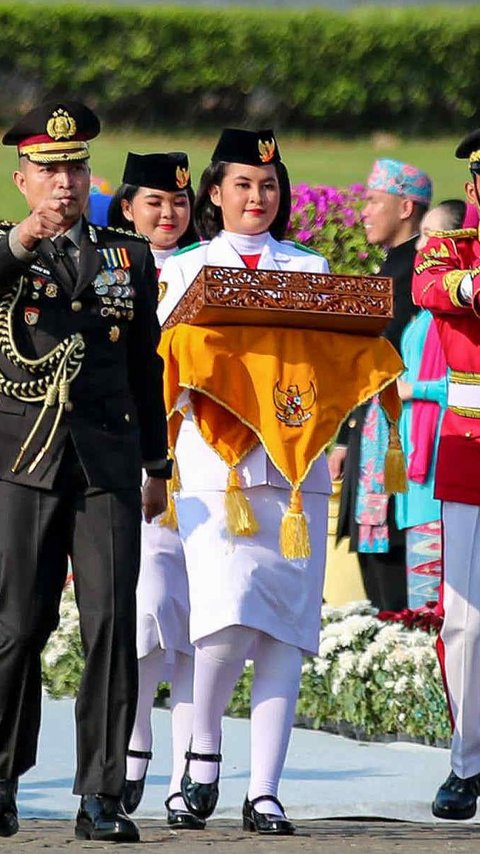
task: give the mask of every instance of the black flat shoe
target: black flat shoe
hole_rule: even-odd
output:
[[[79,839],[118,842],[138,842],[140,838],[137,826],[127,815],[124,810],[120,798],[106,795],[82,795],[80,808],[77,814],[75,830],[75,837]]]
[[[480,774],[464,779],[459,778],[452,770],[449,776],[439,789],[432,804],[432,812],[435,817],[454,820],[462,820],[471,818],[475,815],[477,806],[477,798],[480,794]]]
[[[189,771],[189,764],[191,760],[198,761],[221,763],[222,758],[221,754],[199,754],[189,750],[185,753],[186,763],[184,774],[181,780],[181,794],[189,811],[195,816],[201,819],[206,819],[212,815],[218,800],[219,792],[218,782],[219,778],[220,768],[218,768],[216,779],[210,783],[202,783],[193,781],[190,776]]]
[[[295,833],[295,826],[286,818],[282,804],[276,797],[270,795],[256,797],[249,801],[247,795],[244,802],[242,814],[243,818],[243,830],[269,835],[291,835]],[[282,810],[283,816],[268,813],[264,814],[259,812],[255,809],[255,805],[263,801],[272,801]]]
[[[0,779],[0,837],[8,837],[17,833],[19,829],[18,818],[18,813],[16,803],[16,797],[18,786],[18,777],[11,779]]]
[[[167,823],[168,825],[177,829],[183,829],[200,830],[204,829],[206,824],[205,820],[194,815],[186,810],[170,808],[170,804],[173,799],[177,797],[182,797],[181,793],[177,792],[169,796],[165,802],[165,806],[167,810]]]
[[[152,759],[152,751],[142,751],[129,749],[126,756],[148,760],[144,775],[140,780],[136,781],[125,779],[122,797],[123,806],[127,814],[131,814],[138,808],[143,796],[148,765],[148,761]]]

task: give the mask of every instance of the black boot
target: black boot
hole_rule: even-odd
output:
[[[148,760],[143,777],[139,780],[133,781],[125,778],[122,796],[122,802],[126,813],[131,814],[137,809],[143,796],[148,765],[148,761],[152,759],[152,751],[143,751],[128,749],[127,756]]]
[[[17,833],[19,829],[18,820],[18,813],[16,803],[16,797],[18,786],[18,778],[0,779],[0,837],[6,837],[11,836]]]
[[[75,836],[80,839],[119,842],[136,842],[140,840],[138,828],[133,820],[129,818],[125,812],[120,798],[101,794],[94,795],[82,795],[81,804],[77,816],[75,830]]]
[[[205,820],[194,815],[185,809],[174,809],[170,807],[170,804],[173,799],[182,796],[180,792],[176,792],[169,796],[165,802],[165,806],[167,811],[167,823],[168,825],[177,829],[182,829],[199,830],[204,829],[206,824]]]
[[[434,816],[441,818],[455,820],[462,820],[471,818],[475,815],[477,806],[477,798],[480,794],[480,774],[464,779],[459,778],[452,770],[449,776],[439,789],[432,804],[432,811]]]
[[[295,826],[287,818],[283,807],[281,803],[276,797],[269,795],[255,797],[250,802],[247,795],[244,802],[242,814],[243,818],[243,829],[249,831],[267,835],[291,835],[295,833]],[[270,813],[260,813],[255,809],[255,805],[262,801],[273,801],[281,810],[284,816],[280,816]]]
[[[186,763],[184,774],[181,780],[181,793],[188,809],[193,815],[201,819],[207,819],[214,811],[219,795],[219,789],[218,785],[220,769],[218,767],[216,779],[210,783],[202,783],[193,781],[190,776],[189,771],[189,764],[191,760],[198,761],[221,763],[222,759],[221,754],[199,754],[189,750],[185,753]]]

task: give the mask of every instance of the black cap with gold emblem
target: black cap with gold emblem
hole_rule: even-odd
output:
[[[47,163],[59,161],[84,160],[89,157],[88,140],[97,136],[100,130],[100,123],[96,115],[85,105],[80,102],[70,100],[47,101],[24,115],[2,138],[3,145],[17,145],[19,156],[25,156],[34,163]]]
[[[212,164],[220,161],[257,166],[267,165],[271,163],[277,163],[281,160],[278,146],[272,129],[253,131],[239,129],[225,128],[222,133],[212,156]]]
[[[476,129],[466,136],[458,145],[455,152],[455,156],[460,159],[469,159],[469,168],[472,173],[480,174],[480,129]]]
[[[155,153],[142,155],[129,152],[126,161],[122,181],[127,184],[172,192],[186,189],[191,186],[189,162],[187,154],[182,152]]]

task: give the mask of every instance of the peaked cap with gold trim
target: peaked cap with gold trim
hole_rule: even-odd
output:
[[[455,156],[460,159],[467,159],[468,157],[470,171],[475,174],[480,174],[480,129],[476,129],[466,136],[458,145],[455,152]]]
[[[187,153],[181,152],[156,153],[143,155],[129,152],[126,161],[122,181],[127,184],[172,192],[186,189],[191,186],[190,169]]]
[[[272,129],[253,131],[240,129],[226,128],[222,132],[211,159],[213,164],[219,162],[239,163],[248,165],[259,166],[280,162],[280,152]]]
[[[88,140],[97,136],[100,130],[100,123],[96,115],[85,105],[80,102],[69,100],[58,100],[45,102],[28,112],[4,135],[2,141],[4,145],[16,145],[20,156],[25,156],[34,163],[47,163],[61,161],[84,160],[89,157]]]

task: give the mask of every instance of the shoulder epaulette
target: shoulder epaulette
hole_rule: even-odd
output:
[[[16,226],[18,224],[17,223],[5,220],[0,220],[0,232],[4,232]]]
[[[174,254],[175,256],[183,254],[189,252],[189,251],[204,245],[210,241],[198,241],[194,243],[182,248],[178,249]]]
[[[464,237],[474,238],[478,236],[478,232],[477,228],[459,228],[461,229],[456,229],[441,231],[429,231],[428,235],[429,237],[444,238],[456,238],[458,239]]]
[[[123,237],[127,237],[130,239],[135,239],[140,241],[150,243],[149,238],[144,235],[138,233],[121,227],[107,226],[103,226],[95,225],[94,227],[97,231],[101,231],[116,234]]]
[[[311,247],[306,246],[296,241],[281,241],[292,245],[299,250],[311,254],[318,256],[321,256],[321,253]]]

